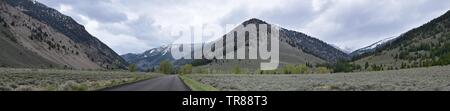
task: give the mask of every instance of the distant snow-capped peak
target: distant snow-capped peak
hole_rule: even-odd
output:
[[[371,45],[364,48],[361,49],[364,50],[374,49],[381,45],[386,43],[396,38],[397,37],[389,37],[391,38],[387,38],[379,41]]]
[[[392,41],[396,39],[398,37],[389,37],[391,38],[387,38],[376,42],[368,46],[357,50],[351,53],[352,56],[355,56],[363,54],[368,52],[372,52],[376,50],[378,48],[383,46],[387,43]]]
[[[350,54],[352,51],[352,49],[348,48],[341,48],[340,46],[333,44],[328,44],[331,46],[347,54]]]
[[[155,48],[145,51],[142,55],[146,55],[144,56],[147,57],[158,55],[160,54],[163,55],[167,54],[167,52],[169,52],[172,46],[170,45],[165,45]]]

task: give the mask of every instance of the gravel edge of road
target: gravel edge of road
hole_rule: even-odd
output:
[[[183,78],[182,79],[181,75],[177,75],[177,78],[181,80],[179,81],[183,81],[182,82],[185,86],[186,87],[187,87],[189,91],[194,91],[191,87],[191,86],[187,84]]]

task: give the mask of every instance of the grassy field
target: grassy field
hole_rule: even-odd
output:
[[[262,75],[234,74],[199,74],[183,75],[179,77],[194,91],[286,91],[450,91],[450,66],[443,67],[435,67],[411,69],[373,72],[347,73],[325,74],[298,74]],[[152,78],[160,76],[162,74],[138,73],[133,73],[122,71],[91,71],[69,70],[35,69],[0,68],[0,91],[89,91],[96,90]]]
[[[220,91],[214,87],[204,84],[201,83],[186,76],[182,75],[180,77],[187,86],[193,91]]]
[[[161,74],[138,73],[133,73],[122,71],[91,71],[69,70],[38,69],[26,69],[4,68],[0,68],[0,91],[88,91],[97,90],[118,85],[134,82],[142,80],[149,79],[159,76]]]
[[[423,68],[399,70],[375,72],[345,73],[330,74],[288,75],[241,75],[229,74],[207,75],[202,74],[188,75],[188,77],[203,84],[209,85],[223,91],[450,91],[450,66],[445,66],[443,67],[437,67]]]

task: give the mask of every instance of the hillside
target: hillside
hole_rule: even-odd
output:
[[[319,64],[331,64],[335,63],[340,60],[350,60],[350,56],[336,48],[318,39],[314,38],[302,33],[282,28],[281,27],[280,34],[280,66],[291,64],[295,65],[306,64],[313,66]],[[235,67],[241,67],[251,71],[259,69],[262,60],[247,60],[249,59],[241,60],[196,60],[192,61],[182,60],[175,60],[172,58],[167,58],[167,56],[161,55],[162,51],[157,51],[158,48],[156,49],[149,50],[141,54],[132,54],[122,55],[126,60],[132,64],[137,64],[140,69],[147,69],[153,67],[157,67],[158,63],[155,64],[155,61],[167,60],[171,61],[177,65],[188,63],[190,63],[199,68],[206,69],[211,69],[223,71],[229,71]],[[271,25],[264,21],[257,19],[251,19],[242,23],[243,25],[252,24],[266,24]],[[222,38],[214,41],[224,41],[228,44],[225,45],[232,45],[231,42],[235,43],[237,41],[226,41]],[[236,28],[225,35],[234,33],[241,29]],[[246,35],[245,43],[248,43],[248,37],[250,36]],[[235,47],[235,51],[240,48],[244,48],[246,47]],[[213,44],[213,42],[209,43],[205,43],[204,45]],[[232,46],[224,46],[222,47],[232,48]],[[225,55],[230,52],[224,52]],[[217,49],[221,48],[221,47],[217,47]],[[246,48],[247,52],[249,50]]]
[[[45,68],[63,68],[86,69],[106,69],[125,68],[126,62],[117,54],[107,46],[96,38],[89,34],[84,27],[76,22],[71,18],[62,14],[57,11],[37,2],[29,0],[0,0],[0,16],[1,34],[0,38],[2,52],[0,55],[0,65],[7,67],[22,67]]]
[[[146,71],[151,70],[160,64],[160,62],[164,60],[172,62],[174,62],[177,60],[173,59],[173,58],[170,51],[172,45],[167,45],[152,49],[151,49],[142,53],[136,54],[131,53],[123,55],[121,56],[128,62],[136,65],[139,70]]]
[[[387,38],[376,42],[370,45],[360,49],[354,51],[350,53],[350,56],[354,58],[352,59],[357,59],[359,57],[364,57],[364,55],[370,54],[374,52],[379,48],[381,48],[385,46],[387,44],[391,44],[389,43],[393,41],[397,38],[395,37],[389,37],[391,38]]]
[[[380,70],[399,69],[406,68],[425,67],[439,65],[446,65],[450,64],[450,11],[443,15],[417,28],[411,30],[405,33],[398,37],[394,40],[376,49],[376,51],[364,55],[359,57],[354,63],[367,67],[366,70]]]
[[[338,61],[343,60],[350,60],[350,56],[344,52],[320,40],[302,33],[290,30],[280,27],[280,44],[279,48],[280,52],[279,54],[280,58],[280,64],[278,68],[281,68],[287,65],[306,65],[312,67],[323,64],[334,64]],[[214,73],[229,73],[238,67],[244,72],[249,72],[251,73],[260,68],[260,63],[268,61],[262,60],[250,60],[246,59],[244,60],[213,60],[206,64],[198,67],[200,69],[209,69]],[[266,24],[269,26],[273,26],[273,25],[262,20],[254,18],[241,23],[245,26],[249,24]],[[239,28],[235,28],[234,30],[230,31],[227,35],[234,33],[240,30]],[[248,42],[249,35],[246,35],[246,42]],[[228,48],[230,46],[224,46]],[[237,47],[240,48],[245,48],[243,47]],[[267,34],[270,35],[270,32]],[[217,72],[213,72],[217,70]]]

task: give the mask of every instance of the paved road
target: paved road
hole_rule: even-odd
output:
[[[104,91],[188,91],[190,90],[184,83],[177,75],[167,75],[169,76],[164,76],[148,80],[143,81],[136,83],[131,84],[103,90]]]

